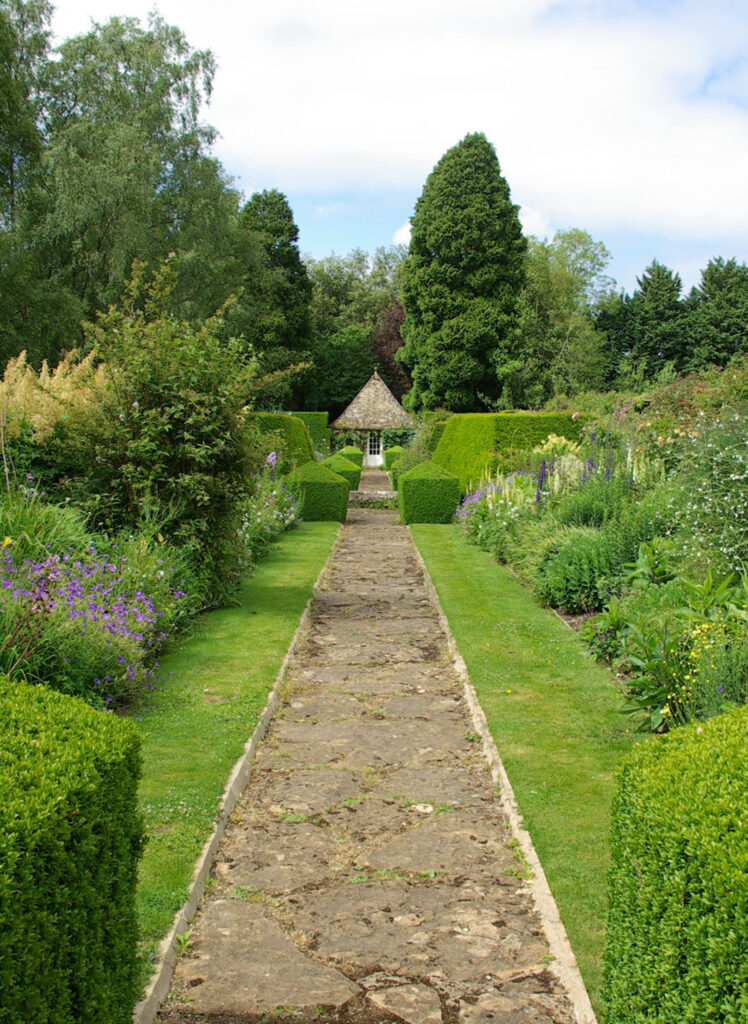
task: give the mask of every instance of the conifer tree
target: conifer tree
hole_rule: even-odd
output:
[[[444,406],[458,412],[481,408],[481,398],[496,399],[502,390],[497,371],[511,355],[516,339],[516,302],[523,283],[526,242],[522,234],[517,207],[511,201],[509,188],[501,173],[495,150],[482,133],[470,134],[443,156],[428,178],[415,210],[409,254],[403,273],[403,302],[406,312],[403,334],[405,344],[397,355],[414,382],[406,403],[413,409]]]

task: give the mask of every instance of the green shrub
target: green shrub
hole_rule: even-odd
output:
[[[137,925],[135,909],[136,869],[142,843],[142,825],[135,806],[140,765],[138,736],[132,724],[53,691],[4,680],[0,682],[0,1016],[4,1024],[129,1024],[136,999],[136,953]]]
[[[359,485],[361,473],[361,468],[339,452],[323,460],[321,464],[346,479],[349,485],[350,490],[357,490]]]
[[[384,460],[384,467],[387,472],[391,472],[394,461],[402,454],[404,450],[402,446],[397,445],[385,450],[383,454]]]
[[[277,469],[280,474],[284,475],[314,458],[311,439],[305,424],[297,416],[283,413],[254,412],[246,414],[249,420],[257,425],[262,435],[271,435],[280,436],[280,451],[278,452]]]
[[[620,545],[613,534],[592,528],[580,527],[575,534],[547,559],[539,574],[538,583],[538,594],[543,601],[572,613],[582,613],[600,609],[604,603],[606,595],[603,588],[606,581],[618,573],[622,564]]]
[[[504,539],[505,561],[512,566],[522,581],[530,587],[537,588],[542,570],[547,561],[554,556],[565,543],[579,532],[579,528],[565,526],[559,523],[552,514],[531,515],[515,524]]]
[[[405,448],[413,443],[417,433],[415,428],[387,428],[381,431],[381,441],[383,449],[398,446]]]
[[[238,534],[241,500],[251,489],[251,479],[261,457],[249,431],[243,409],[253,393],[255,368],[247,363],[240,343],[220,339],[221,317],[213,317],[197,329],[165,312],[166,279],[162,274],[145,290],[136,278],[120,308],[112,308],[88,329],[88,340],[104,363],[107,386],[102,386],[96,403],[71,412],[71,416],[60,421],[48,448],[61,468],[53,497],[69,496],[90,515],[96,529],[133,531],[155,521],[169,542],[187,553],[194,573],[200,577],[210,604],[224,603],[235,591],[240,581],[242,544]]]
[[[287,478],[288,485],[299,498],[299,516],[307,521],[344,521],[346,517],[348,498],[350,488],[347,480],[321,463],[310,462],[293,471]]]
[[[325,452],[329,451],[331,432],[327,425],[329,413],[325,411],[317,412],[300,411],[302,412],[292,412],[292,416],[301,420],[305,423],[311,439],[312,444],[315,450]]]
[[[551,433],[576,441],[580,440],[584,417],[573,419],[570,413],[518,412],[514,413],[456,414],[446,421],[442,435],[435,449],[433,458],[436,463],[458,475],[464,493],[472,482],[477,484],[485,471],[494,469],[496,460],[506,449],[526,450],[544,442]]]
[[[581,487],[561,499],[555,513],[558,520],[566,525],[600,527],[610,519],[620,515],[623,508],[633,503],[635,496],[625,479],[617,478],[606,479],[606,475],[598,473],[583,483]]]
[[[399,480],[402,476],[405,473],[429,460],[428,454],[424,449],[416,447],[407,448],[393,460],[390,474],[393,490],[398,490]]]
[[[359,448],[352,445],[347,445],[338,450],[336,454],[345,458],[357,465],[360,470],[363,466],[363,451]]]
[[[740,709],[698,726],[689,726],[641,744],[624,763],[613,807],[607,943],[604,956],[604,995],[609,1020],[624,1024],[743,1024],[748,1018],[748,815],[744,814],[748,801],[748,709]]]
[[[460,488],[459,479],[453,474],[432,462],[427,461],[402,474],[399,480],[399,495],[398,500],[401,517],[404,523],[449,523],[454,516],[460,497]]]

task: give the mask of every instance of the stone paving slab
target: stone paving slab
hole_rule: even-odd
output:
[[[292,1024],[490,1024],[573,1024],[575,1018],[566,993],[548,968],[549,950],[481,748],[477,743],[439,621],[426,592],[407,529],[397,525],[395,512],[351,509],[305,641],[292,672],[287,698],[260,748],[250,782],[231,820],[216,860],[213,885],[193,924],[192,946],[176,967],[173,997],[159,1014],[164,1024]]]

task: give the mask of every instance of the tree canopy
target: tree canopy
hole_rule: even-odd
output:
[[[516,339],[518,297],[524,281],[526,244],[520,225],[517,206],[513,204],[494,149],[482,133],[468,135],[442,157],[429,176],[415,208],[409,254],[403,270],[404,342],[399,357],[412,376],[413,386],[408,398],[411,409],[447,407],[455,411],[477,409],[483,398],[493,399],[501,395],[501,367],[511,357]]]

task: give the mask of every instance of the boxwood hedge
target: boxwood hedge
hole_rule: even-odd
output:
[[[129,1024],[136,999],[136,870],[142,843],[142,824],[136,808],[136,791],[140,768],[138,737],[132,723],[93,709],[82,701],[45,688],[12,682],[0,678],[0,1018],[4,1024]]]
[[[299,508],[301,517],[307,521],[345,521],[350,487],[346,479],[321,463],[310,462],[295,470],[288,476],[287,481],[292,490],[299,496]]]
[[[609,1020],[621,1024],[743,1024],[748,1018],[748,758],[748,708],[742,708],[701,724],[680,728],[663,737],[652,738],[634,750],[622,767],[612,815],[608,934],[604,958],[604,994]]]
[[[262,434],[281,434],[282,457],[278,464],[278,473],[285,474],[314,458],[310,435],[304,422],[299,417],[284,413],[251,412],[247,414],[258,426]]]
[[[401,475],[398,482],[398,501],[402,520],[406,523],[446,523],[451,522],[460,499],[460,484],[457,476],[428,460]]]
[[[344,457],[355,464],[361,469],[363,466],[363,451],[359,448],[352,445],[347,445],[338,450],[336,454]]]
[[[340,452],[323,460],[321,464],[341,476],[348,481],[350,490],[357,490],[359,485],[362,470],[358,465],[347,458]]]
[[[585,417],[573,419],[571,413],[513,412],[499,413],[457,414],[447,420],[433,455],[433,461],[457,475],[463,491],[478,481],[484,471],[492,469],[496,454],[509,449],[531,449],[544,441],[552,433],[578,441]]]
[[[319,451],[329,451],[332,431],[328,426],[328,412],[324,411],[302,411],[298,412],[294,412],[290,415],[303,421],[306,425],[314,448]]]
[[[401,455],[404,450],[402,446],[397,445],[387,449],[383,453],[384,463],[384,467],[387,472],[391,471],[394,461]]]

